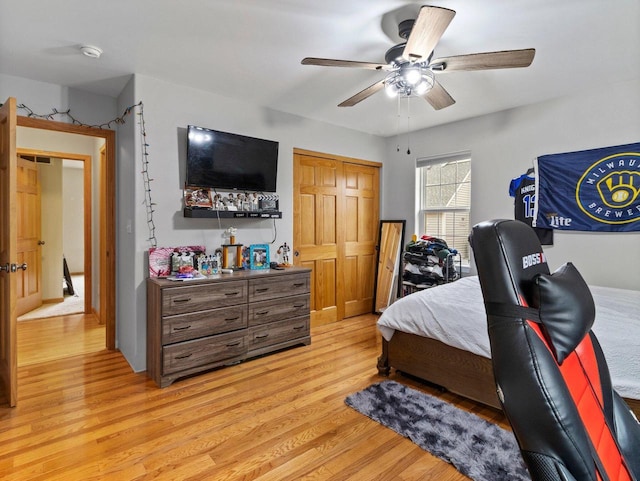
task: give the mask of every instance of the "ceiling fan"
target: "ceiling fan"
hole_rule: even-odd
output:
[[[533,48],[516,50],[498,51],[437,58],[433,59],[433,50],[455,15],[455,11],[440,7],[422,6],[416,19],[405,20],[399,23],[398,32],[399,36],[407,41],[390,48],[385,55],[385,64],[368,62],[306,57],[300,62],[304,65],[310,65],[380,70],[388,73],[385,77],[339,104],[339,107],[351,107],[383,89],[391,96],[420,96],[426,99],[433,108],[437,110],[453,105],[455,101],[442,85],[436,80],[434,72],[467,71],[527,67],[532,63],[535,53]]]

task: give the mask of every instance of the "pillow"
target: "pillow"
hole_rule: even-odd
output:
[[[539,311],[540,322],[547,340],[556,359],[559,364],[572,352],[590,330],[595,319],[595,305],[588,286],[578,271],[572,263],[566,263],[552,274],[540,274],[535,277],[532,303]]]

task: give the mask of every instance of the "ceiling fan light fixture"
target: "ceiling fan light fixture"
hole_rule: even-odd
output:
[[[403,69],[402,75],[407,84],[414,86],[418,85],[422,79],[422,74],[421,70],[418,66],[414,66]]]
[[[389,82],[385,82],[385,93],[386,93],[388,97],[393,98],[397,96],[398,94],[398,89],[395,83]]]
[[[414,90],[416,94],[420,96],[427,92],[430,88],[429,84],[425,81],[421,81],[415,88]]]
[[[384,81],[385,91],[389,97],[404,96],[402,97],[418,96],[422,96],[434,86],[435,80],[434,74],[427,65],[420,65],[413,64],[406,66],[401,66],[396,70],[388,74]]]
[[[442,7],[424,5],[419,8],[416,18],[400,22],[398,29],[398,36],[406,41],[393,46],[386,51],[385,58],[386,65],[378,63],[308,57],[303,59],[301,63],[305,65],[358,68],[388,72],[385,78],[362,90],[339,104],[338,107],[351,107],[368,98],[383,88],[390,97],[405,96],[422,96],[436,111],[454,105],[455,101],[443,86],[435,81],[434,72],[486,70],[529,67],[535,56],[535,48],[474,53],[441,58],[437,58],[432,62],[434,51],[456,13],[454,10]],[[401,11],[405,11],[404,7],[393,12],[394,16]],[[412,11],[409,16],[415,16],[416,11]],[[386,23],[383,18],[383,30]]]
[[[417,96],[422,96],[428,91],[432,89],[435,83],[435,78],[433,72],[429,69],[425,69],[422,73],[421,79],[418,85],[415,86],[414,90]]]

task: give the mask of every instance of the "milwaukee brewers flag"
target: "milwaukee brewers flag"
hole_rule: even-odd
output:
[[[534,161],[536,176],[536,200],[535,227],[565,230],[621,232],[632,231],[640,231],[640,143],[631,144],[581,151],[541,156]]]

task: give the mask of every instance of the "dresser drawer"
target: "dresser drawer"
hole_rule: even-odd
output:
[[[206,337],[199,339],[171,345],[163,347],[163,373],[164,375],[239,356],[246,354],[247,348],[244,331],[235,332]]]
[[[241,329],[247,327],[247,307],[244,303],[243,305],[179,315],[163,318],[162,323],[162,344],[169,344],[225,332]]]
[[[187,286],[164,289],[162,292],[162,310],[163,316],[167,316],[211,309],[245,303],[247,302],[247,281],[232,281],[230,282],[221,282],[213,284]]]
[[[248,331],[248,347],[250,351],[264,347],[273,345],[303,337],[309,336],[309,316],[303,316],[303,317],[276,322],[265,325],[250,327]]]
[[[250,302],[278,298],[306,293],[310,293],[310,278],[309,274],[296,274],[292,275],[286,275],[263,279],[249,279],[249,298]]]
[[[310,294],[306,294],[297,296],[258,302],[249,305],[248,312],[248,325],[251,326],[297,317],[309,314],[310,298]]]

